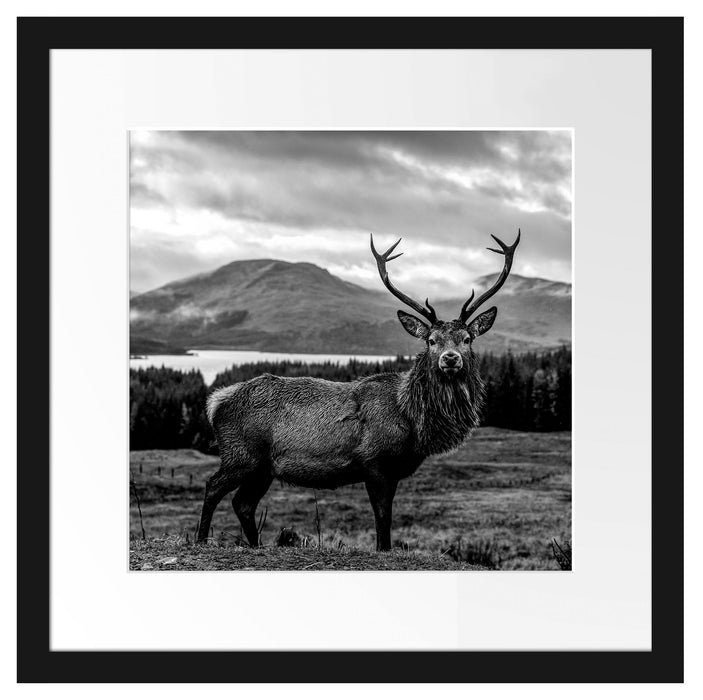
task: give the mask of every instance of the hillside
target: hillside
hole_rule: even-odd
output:
[[[512,274],[492,303],[498,307],[499,312],[496,324],[490,334],[497,332],[497,338],[493,338],[493,349],[498,338],[505,342],[504,349],[516,349],[534,347],[551,348],[562,344],[571,345],[571,306],[572,300],[570,284],[537,278],[528,278]],[[478,279],[476,283],[477,294],[492,284],[496,275],[489,275]],[[441,308],[454,309],[460,307],[465,299],[453,299],[440,303]]]
[[[418,351],[418,342],[408,336],[397,321],[396,311],[401,306],[388,292],[371,290],[349,283],[310,263],[290,263],[273,260],[235,261],[211,272],[180,280],[131,298],[131,319],[132,353],[148,353],[154,347],[251,349],[273,351],[361,354],[412,354]],[[510,348],[516,351],[552,347],[570,341],[571,285],[512,275],[495,300],[500,310],[495,328],[477,343],[477,349],[500,351]],[[464,299],[436,303],[439,317],[454,318]],[[477,280],[477,290],[493,281],[491,276]]]

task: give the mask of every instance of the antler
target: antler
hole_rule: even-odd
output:
[[[420,314],[431,323],[437,322],[436,312],[427,299],[424,306],[406,295],[395,287],[390,281],[386,267],[386,263],[401,256],[403,253],[396,254],[391,256],[391,254],[401,241],[401,238],[394,244],[383,254],[379,254],[374,247],[373,236],[371,233],[370,240],[371,250],[377,263],[379,273],[382,280],[387,289],[396,297],[405,304]]]
[[[474,296],[473,290],[469,298],[462,307],[460,314],[460,320],[465,323],[477,309],[498,291],[502,287],[510,272],[512,265],[514,253],[520,241],[521,233],[519,228],[517,237],[512,246],[508,246],[495,236],[491,234],[492,238],[497,242],[501,249],[489,248],[487,249],[505,256],[505,260],[503,269],[493,286],[481,295],[476,301],[472,303]]]

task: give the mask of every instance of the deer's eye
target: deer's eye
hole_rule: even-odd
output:
[[[433,346],[436,345],[436,341],[435,340],[430,338],[428,341],[429,345]]]
[[[471,340],[470,336],[466,336],[464,339],[464,343],[468,344],[472,341]]]

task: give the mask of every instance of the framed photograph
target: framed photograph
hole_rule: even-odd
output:
[[[19,371],[25,383],[18,404],[20,444],[33,444],[18,463],[19,681],[260,681],[645,682],[682,680],[682,57],[683,20],[673,18],[344,18],[106,18],[19,19]],[[36,396],[46,397],[48,410],[37,416]]]

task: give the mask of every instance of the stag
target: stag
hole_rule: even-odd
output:
[[[334,382],[320,379],[279,377],[268,374],[214,391],[207,400],[207,413],[219,446],[222,467],[208,479],[196,538],[200,541],[207,539],[214,510],[225,495],[236,490],[232,504],[250,546],[260,545],[254,511],[275,478],[287,484],[316,489],[331,489],[363,481],[374,513],[377,551],[391,549],[392,506],[398,482],[414,473],[426,457],[455,449],[467,439],[479,421],[484,389],[471,343],[493,326],[497,312],[495,305],[471,319],[477,310],[501,288],[509,275],[521,231],[510,247],[494,236],[499,248],[488,248],[504,256],[504,267],[492,287],[474,300],[474,291],[463,305],[457,320],[441,321],[427,299],[423,305],[397,289],[389,279],[387,263],[403,254],[392,255],[400,240],[379,255],[371,238],[371,249],[384,285],[393,295],[425,320],[400,310],[396,313],[406,332],[425,343],[408,372],[378,374],[350,382]]]

